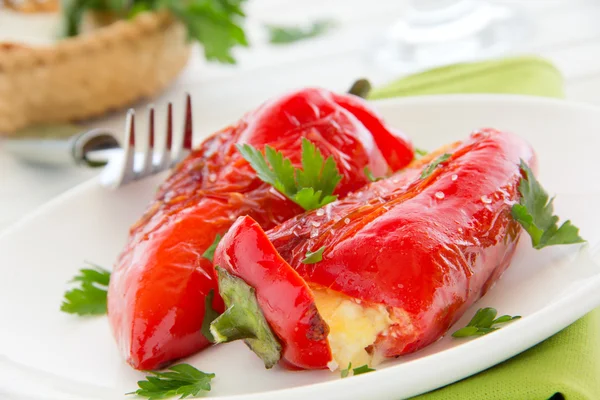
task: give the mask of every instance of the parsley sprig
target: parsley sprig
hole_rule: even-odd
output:
[[[145,380],[137,382],[139,389],[133,392],[127,393],[128,395],[133,394],[153,400],[163,399],[177,396],[181,399],[191,396],[195,397],[204,392],[211,391],[210,381],[216,376],[212,373],[206,373],[199,370],[188,364],[179,364],[168,368],[169,372],[160,372],[148,371],[148,375]]]
[[[428,151],[420,148],[414,148],[415,156],[422,157],[428,154]]]
[[[579,236],[579,229],[568,220],[558,227],[559,216],[553,215],[553,202],[554,198],[550,198],[525,162],[521,160],[520,166],[523,175],[519,183],[519,190],[521,198],[518,204],[514,204],[511,211],[514,219],[521,224],[530,236],[533,247],[537,249],[553,245],[580,243],[586,241]]]
[[[341,378],[345,378],[352,374],[353,376],[362,374],[375,371],[375,369],[371,368],[367,365],[366,364],[359,367],[353,368],[352,369],[352,364],[350,361],[347,368],[342,370],[341,371]]]
[[[202,257],[207,259],[211,262],[213,262],[214,254],[215,251],[219,243],[222,238],[222,234],[217,234],[212,244],[206,249],[202,255]]]
[[[316,20],[308,27],[273,25],[266,24],[266,27],[269,33],[269,39],[270,43],[278,45],[287,44],[319,36],[325,33],[335,26],[335,23],[331,20]]]
[[[385,178],[382,177],[375,177],[371,171],[370,170],[368,166],[366,166],[363,171],[367,179],[371,182],[376,182]]]
[[[306,264],[313,264],[322,261],[323,253],[325,249],[325,246],[323,246],[317,250],[313,252],[309,251],[306,252],[305,257],[301,262],[301,263]]]
[[[422,172],[420,178],[423,179],[427,177],[432,174],[435,169],[442,163],[448,160],[451,156],[451,154],[445,153],[444,153],[429,164]]]
[[[248,45],[245,33],[241,26],[244,15],[242,5],[245,0],[133,0],[129,1],[115,0],[69,0],[64,7],[65,19],[65,32],[67,36],[75,36],[79,33],[84,14],[88,11],[95,11],[108,12],[120,18],[130,18],[141,12],[167,10],[186,26],[189,38],[198,41],[203,45],[206,59],[227,63],[236,63],[230,51],[237,45],[244,46]]]
[[[342,178],[331,155],[325,161],[323,155],[315,145],[307,139],[302,138],[302,154],[301,159],[302,169],[296,168],[292,165],[291,160],[287,158],[270,146],[265,146],[265,154],[249,144],[237,145],[238,150],[254,169],[261,180],[272,185],[276,189],[291,200],[306,210],[311,210],[319,208],[337,199],[337,195],[333,195],[335,188]]]
[[[460,338],[474,336],[481,336],[501,328],[496,325],[507,323],[515,320],[521,318],[520,316],[512,316],[506,315],[496,318],[497,314],[497,310],[493,308],[480,308],[467,325],[467,326],[456,331],[451,335],[456,338]]]
[[[80,270],[78,274],[70,281],[73,283],[80,283],[79,287],[71,289],[64,294],[64,299],[61,307],[61,311],[68,313],[80,315],[99,315],[106,314],[107,310],[107,291],[110,279],[110,272],[96,265],[89,264],[91,268],[85,268]]]

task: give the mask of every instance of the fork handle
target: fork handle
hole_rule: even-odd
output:
[[[48,165],[78,165],[92,167],[97,167],[104,166],[108,160],[91,159],[87,157],[89,153],[100,150],[119,148],[120,144],[112,133],[106,130],[100,129],[95,129],[77,134],[64,139],[59,137],[31,137],[8,139],[4,146],[7,151],[26,161],[37,164]]]

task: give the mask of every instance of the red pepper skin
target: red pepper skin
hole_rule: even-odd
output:
[[[238,219],[223,238],[219,245],[214,258],[215,264],[244,280],[247,284],[255,288],[258,303],[271,328],[282,344],[282,358],[290,368],[312,369],[325,367],[332,358],[327,338],[330,329],[317,312],[312,292],[304,280],[279,256],[263,230],[252,218],[245,216]]]
[[[212,243],[217,234],[224,234],[238,216],[249,215],[266,229],[302,212],[301,208],[261,181],[235,148],[237,143],[249,143],[259,148],[268,144],[281,151],[299,166],[302,137],[310,139],[325,156],[333,156],[343,177],[335,192],[341,196],[368,183],[362,169],[367,165],[376,176],[406,166],[394,159],[390,165],[377,145],[396,137],[397,153],[413,152],[410,143],[382,125],[369,130],[361,121],[368,118],[368,111],[356,116],[336,102],[345,96],[334,97],[332,93],[319,89],[303,89],[266,103],[240,120],[236,125],[227,128],[210,137],[181,164],[161,187],[142,218],[131,229],[128,242],[113,271],[108,293],[108,313],[112,330],[122,354],[134,368],[148,370],[161,368],[175,360],[197,352],[210,344],[200,331],[204,315],[204,297],[212,290],[218,295],[216,278],[212,264],[201,256]],[[223,300],[216,294],[212,305],[215,310],[223,311]]]
[[[349,111],[360,120],[367,129],[372,132],[380,132],[383,134],[374,134],[374,138],[379,148],[390,166],[392,171],[400,170],[410,163],[414,158],[414,148],[404,145],[410,141],[404,134],[398,131],[391,131],[386,126],[381,117],[371,109],[365,106],[365,103],[358,97],[354,96],[333,94],[335,101],[340,105]],[[384,176],[375,174],[374,176]]]
[[[269,237],[284,259],[310,284],[322,286],[368,303],[383,304],[402,322],[391,326],[386,335],[379,335],[374,347],[388,358],[416,351],[438,339],[469,307],[489,289],[509,265],[521,231],[520,226],[511,218],[510,209],[519,196],[517,188],[521,175],[519,168],[520,158],[530,165],[536,164],[531,146],[516,136],[488,129],[472,134],[469,139],[446,150],[453,155],[427,178],[420,179],[421,167],[406,170],[388,179],[371,184],[361,191],[342,200],[325,206],[325,212],[310,212],[292,219],[268,232]],[[310,266],[300,263],[307,251],[322,247],[326,248],[321,262]]]

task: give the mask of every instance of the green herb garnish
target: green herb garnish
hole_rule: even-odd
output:
[[[467,326],[456,331],[452,335],[453,337],[458,338],[474,336],[481,336],[496,330],[500,328],[495,325],[511,322],[522,317],[519,316],[512,316],[506,315],[496,318],[497,310],[493,308],[482,308],[477,311],[475,315],[467,325]]]
[[[521,160],[520,167],[523,173],[523,175],[519,183],[519,190],[521,197],[519,204],[514,204],[511,211],[514,219],[521,224],[530,236],[533,247],[537,249],[553,245],[580,243],[586,241],[579,236],[579,229],[568,220],[558,227],[558,216],[553,215],[553,202],[554,198],[549,198],[547,193],[538,182],[530,168]]]
[[[383,179],[383,177],[375,177],[367,166],[363,170],[365,175],[370,182],[376,182]]]
[[[179,364],[168,368],[168,372],[161,372],[147,371],[148,375],[145,380],[137,382],[139,388],[134,392],[127,393],[128,396],[133,394],[153,400],[158,399],[163,399],[177,396],[181,399],[191,396],[196,397],[202,393],[211,390],[210,382],[215,377],[215,373],[206,373],[199,370],[188,364]]]
[[[336,164],[331,155],[325,161],[323,156],[313,143],[303,137],[302,142],[302,169],[293,167],[290,159],[284,157],[282,153],[269,146],[265,146],[265,156],[250,144],[237,145],[238,150],[254,169],[261,180],[270,184],[281,193],[306,210],[317,209],[337,199],[337,195],[333,195],[335,188],[342,178],[338,171]]]
[[[220,234],[217,234],[213,242],[205,251],[202,255],[202,257],[207,259],[211,262],[213,262],[214,254],[215,251],[222,237]]]
[[[206,59],[227,63],[236,62],[231,53],[232,48],[238,45],[243,46],[248,45],[244,31],[239,24],[245,16],[241,6],[244,0],[134,0],[130,1],[110,0],[70,0],[64,7],[66,25],[65,30],[67,36],[75,36],[79,34],[81,24],[84,14],[89,11],[109,12],[120,18],[130,18],[143,11],[156,11],[167,10],[186,26],[189,38],[198,41],[203,45]]]
[[[349,376],[349,375],[352,370],[352,375],[358,375],[366,373],[375,371],[375,369],[371,368],[367,365],[366,364],[359,367],[353,369],[352,367],[352,363],[350,362],[347,367],[348,368],[341,370],[341,378],[345,378]]]
[[[341,377],[342,378],[346,378],[349,374],[352,368],[352,364],[351,362],[347,365],[349,366],[345,369],[342,369],[340,373]]]
[[[415,148],[414,150],[416,155],[422,157],[428,154],[428,151],[419,148]]]
[[[369,367],[369,366],[365,364],[359,367],[353,369],[353,375],[358,375],[366,373],[375,371],[375,369]]]
[[[106,314],[107,310],[107,291],[110,279],[110,272],[98,266],[87,263],[94,269],[88,268],[81,269],[79,272],[70,282],[80,282],[80,287],[69,290],[65,293],[63,302],[60,308],[63,312],[80,315],[99,315]]]
[[[306,258],[301,261],[303,264],[313,264],[322,261],[322,256],[325,249],[325,245],[314,252],[308,251],[306,252],[305,257]]]
[[[452,154],[444,153],[429,164],[422,172],[420,178],[423,179],[427,177],[432,174],[435,169],[442,163],[448,160],[451,156],[451,155]]]
[[[279,45],[291,43],[319,36],[325,33],[336,25],[332,20],[319,20],[314,22],[308,27],[289,26],[277,25],[265,25],[269,33],[269,39],[270,43]]]

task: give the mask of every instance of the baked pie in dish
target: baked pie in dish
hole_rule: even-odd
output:
[[[153,96],[163,89],[177,76],[188,60],[190,48],[185,27],[166,12],[144,12],[131,19],[121,20],[105,25],[97,18],[86,22],[87,28],[78,36],[59,39],[62,26],[61,12],[57,0],[8,0],[0,10],[0,134],[10,134],[30,125],[73,121],[100,115],[110,110],[122,108],[142,98]]]

